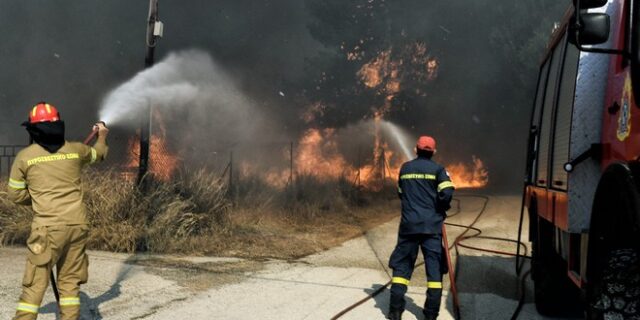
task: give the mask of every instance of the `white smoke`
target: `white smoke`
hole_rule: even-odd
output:
[[[246,96],[232,78],[206,53],[197,49],[172,53],[153,67],[137,74],[130,80],[111,91],[104,99],[100,109],[100,119],[111,125],[132,128],[137,128],[149,105],[160,111],[166,125],[166,133],[173,150],[183,159],[193,163],[200,162],[204,163],[215,162],[217,157],[228,159],[227,151],[240,149],[240,156],[244,153],[259,158],[261,162],[267,161],[264,149],[280,160],[281,141],[292,141],[290,136],[283,136],[285,126],[281,123],[273,122],[261,112],[256,103]],[[336,138],[346,146],[345,152],[354,154],[353,163],[360,161],[354,150],[368,150],[371,146],[371,141],[379,129],[385,139],[390,142],[390,147],[398,151],[408,160],[413,157],[410,147],[412,142],[405,131],[393,124],[383,120],[377,125],[375,121],[367,120],[337,130]],[[278,92],[282,97],[285,92]]]
[[[228,115],[236,111],[239,115],[248,112],[247,106],[253,105],[213,60],[207,53],[197,50],[189,50],[170,54],[166,59],[151,68],[138,73],[135,77],[111,91],[103,101],[99,114],[101,119],[110,125],[138,125],[141,114],[150,106],[168,111],[176,111],[190,108],[189,112],[197,111],[195,115],[200,116],[207,112]]]
[[[278,126],[273,124],[252,99],[244,93],[234,79],[205,52],[197,50],[190,50],[173,53],[151,68],[141,72],[109,93],[103,101],[99,115],[107,124],[130,129],[138,128],[150,105],[161,115],[161,122],[154,116],[154,124],[160,124],[170,149],[186,161],[198,165],[227,161],[229,151],[239,146],[250,146],[255,138],[268,139],[275,136]],[[159,128],[154,126],[152,130],[155,134]]]

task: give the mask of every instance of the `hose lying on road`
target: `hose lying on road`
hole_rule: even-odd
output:
[[[451,272],[453,276],[452,293],[454,296],[454,311],[456,319],[461,319],[460,311],[455,286],[459,273],[460,265],[459,247],[484,252],[496,254],[517,257],[517,264],[521,257],[531,259],[527,256],[528,250],[527,245],[520,241],[520,235],[517,240],[505,238],[486,236],[482,236],[482,230],[475,226],[485,212],[491,198],[481,195],[458,195],[453,199],[456,203],[456,211],[448,215],[449,218],[458,214],[461,212],[460,197],[475,197],[484,200],[482,207],[477,214],[473,221],[468,225],[463,225],[445,222],[445,225],[458,228],[464,228],[463,232],[457,236],[451,245],[447,249],[455,249],[456,259],[455,266]],[[499,250],[483,248],[470,245],[462,242],[473,239],[481,239],[510,242],[517,244],[517,253],[506,252]],[[364,298],[347,307],[332,317],[331,320],[338,319],[364,303],[382,293],[392,283],[389,281],[371,293]],[[510,319],[517,319],[525,300],[525,288],[526,278],[530,272],[527,272],[522,276],[520,286],[521,293],[519,299],[518,305]],[[520,248],[524,248],[524,255],[520,255]],[[425,263],[420,261],[415,267],[421,266]],[[522,266],[516,265],[517,274]],[[377,258],[384,268],[384,265],[376,253]],[[523,221],[521,216],[519,230]],[[375,254],[376,250],[369,244]],[[473,234],[467,235],[472,230]],[[524,259],[521,263],[524,264]],[[388,273],[385,267],[385,272]]]

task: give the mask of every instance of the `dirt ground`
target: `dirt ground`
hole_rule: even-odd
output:
[[[82,319],[327,319],[369,294],[389,281],[387,262],[396,241],[398,216],[392,220],[372,228],[364,234],[324,251],[297,259],[198,257],[118,254],[95,251],[90,252],[90,283],[82,286]],[[462,319],[509,319],[517,305],[519,279],[515,276],[513,258],[461,249],[458,283]],[[485,235],[516,239],[520,199],[516,196],[492,196],[486,211],[477,225]],[[12,316],[20,290],[19,286],[24,266],[25,248],[0,248],[0,268],[4,271],[0,281],[0,319],[8,319]],[[422,319],[420,306],[424,303],[425,279],[424,268],[420,267],[415,270],[409,290],[407,310],[402,319]],[[384,319],[387,310],[389,291],[385,291],[345,315],[340,319]],[[460,197],[460,212],[447,220],[452,223],[469,224],[475,217],[485,201],[477,197]],[[537,314],[532,303],[532,284],[529,279],[526,286],[526,303],[518,319],[545,319]],[[49,289],[40,309],[40,319],[54,319],[57,308],[52,293]],[[445,302],[442,307],[440,319],[452,319],[452,299],[448,289],[450,283],[445,279]],[[472,244],[514,252],[514,244],[484,241]],[[461,231],[449,227],[449,239],[453,239]]]

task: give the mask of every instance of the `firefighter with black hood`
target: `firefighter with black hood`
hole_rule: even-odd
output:
[[[388,319],[399,320],[405,308],[405,296],[420,248],[423,253],[427,278],[427,295],[423,312],[427,320],[436,319],[440,308],[442,292],[442,275],[447,272],[442,244],[442,226],[453,195],[454,186],[446,170],[440,165],[431,160],[436,151],[436,142],[432,137],[422,136],[418,139],[416,148],[417,158],[403,164],[400,171],[398,185],[398,192],[401,199],[402,215],[399,229],[397,245],[390,258],[389,265],[393,272]]]
[[[96,143],[91,147],[78,142],[65,142],[65,126],[56,108],[52,105],[42,101],[32,108],[29,114],[29,120],[23,124],[31,137],[33,143],[18,153],[12,166],[8,186],[8,197],[18,204],[31,205],[35,213],[33,219],[27,245],[29,250],[22,285],[22,291],[14,319],[37,319],[38,310],[49,282],[49,276],[55,265],[57,272],[58,303],[61,319],[78,319],[80,315],[79,286],[88,280],[88,258],[85,252],[88,235],[88,225],[81,187],[81,171],[83,166],[104,160],[108,150],[106,142],[108,130],[103,123],[97,123],[93,128],[99,132]]]

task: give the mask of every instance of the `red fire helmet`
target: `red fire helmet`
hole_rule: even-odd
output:
[[[436,143],[435,139],[430,136],[420,136],[417,142],[416,148],[421,150],[434,151],[436,150]]]
[[[58,110],[54,106],[49,104],[45,102],[40,102],[34,106],[32,110],[29,114],[29,123],[33,124],[43,122],[54,122],[60,120],[60,116]]]

